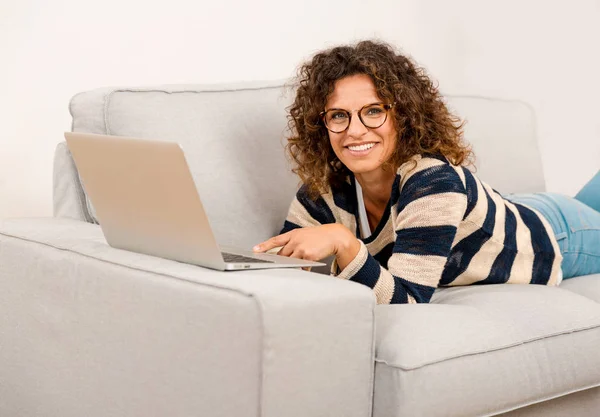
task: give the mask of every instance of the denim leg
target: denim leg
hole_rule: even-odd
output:
[[[563,272],[563,279],[589,274],[600,273],[600,213],[589,206],[576,199],[555,193],[536,193],[534,194],[515,194],[505,197],[511,201],[527,205],[539,211],[551,224],[563,256],[562,267]]]
[[[594,177],[578,192],[575,198],[600,213],[600,171],[598,171]]]
[[[548,196],[556,201],[567,221],[568,227],[568,243],[566,252],[564,253],[563,266],[564,278],[600,273],[600,212],[583,203],[577,199],[558,194],[548,193]]]

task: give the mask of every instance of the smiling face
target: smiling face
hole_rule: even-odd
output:
[[[364,74],[346,76],[335,83],[334,90],[330,95],[326,103],[325,110],[334,109],[343,109],[352,113],[350,124],[347,130],[340,133],[334,133],[328,130],[329,137],[332,148],[339,159],[347,168],[355,174],[370,175],[382,170],[382,166],[392,155],[397,145],[397,133],[393,121],[392,111],[388,111],[388,116],[385,122],[378,128],[368,128],[359,120],[358,111],[365,106],[375,103],[392,104],[384,102],[377,94],[375,86],[370,77]],[[368,118],[369,114],[363,113],[363,120],[369,124]],[[372,117],[377,117],[374,113],[370,113]],[[342,114],[334,117],[344,117]]]

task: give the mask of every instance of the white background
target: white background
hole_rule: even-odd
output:
[[[409,54],[439,81],[442,92],[450,94],[477,94],[525,100],[535,107],[538,118],[538,131],[548,190],[573,195],[600,167],[600,0],[545,1],[541,0],[505,0],[501,2],[484,0],[345,0],[339,1],[317,0],[194,1],[172,0],[160,4],[147,0],[107,0],[91,2],[83,0],[0,0],[0,210],[0,217],[43,216],[52,215],[52,161],[54,148],[71,125],[67,107],[70,97],[80,91],[105,86],[126,86],[174,83],[201,83],[280,79],[292,76],[298,64],[322,48],[373,36],[391,42]]]

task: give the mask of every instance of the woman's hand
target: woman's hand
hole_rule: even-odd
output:
[[[265,252],[273,248],[282,247],[277,254],[294,258],[315,261],[319,261],[331,255],[335,255],[339,266],[342,269],[354,258],[360,249],[360,243],[348,228],[340,224],[327,224],[319,226],[300,228],[291,231],[274,237],[257,245],[252,249],[256,252]]]

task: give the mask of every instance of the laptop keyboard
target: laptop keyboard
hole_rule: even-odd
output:
[[[245,256],[228,253],[222,252],[222,255],[226,263],[275,263],[272,261],[264,260]]]

